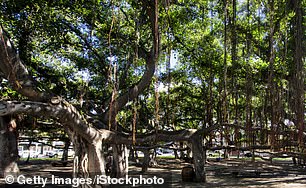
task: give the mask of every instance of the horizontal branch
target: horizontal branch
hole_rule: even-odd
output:
[[[88,126],[87,122],[83,118],[73,106],[62,103],[55,105],[48,103],[35,102],[27,101],[22,102],[16,101],[0,101],[0,116],[3,116],[13,114],[18,114],[23,113],[46,118],[53,118],[63,125],[69,127],[70,129],[75,131],[83,137],[90,143],[94,141],[100,137],[99,132],[95,128]]]
[[[17,101],[0,101],[0,116],[23,113],[46,118],[52,118],[61,124],[69,128],[79,134],[90,143],[93,143],[97,141],[102,139],[105,143],[122,144],[128,144],[126,145],[133,144],[132,135],[119,132],[110,131],[105,129],[97,129],[91,125],[91,124],[84,120],[83,116],[71,105],[61,102],[58,104],[54,104],[37,102],[25,101],[21,102]],[[199,134],[206,134],[218,126],[210,127],[206,129],[196,130],[198,129],[189,129],[174,131],[158,131],[148,134],[141,135],[137,135],[136,140],[136,144],[151,143],[163,142],[176,141],[188,141],[195,133]]]

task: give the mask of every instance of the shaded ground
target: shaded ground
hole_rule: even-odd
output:
[[[290,161],[277,161],[272,163],[266,162],[258,162],[252,163],[249,161],[233,159],[229,160],[224,160],[219,162],[211,161],[207,164],[207,183],[202,183],[182,182],[181,177],[181,171],[183,167],[190,164],[185,163],[180,160],[172,159],[158,159],[158,164],[156,167],[150,168],[148,172],[144,174],[141,173],[141,168],[136,166],[133,164],[130,165],[130,177],[138,177],[141,175],[146,178],[152,178],[155,176],[158,178],[164,178],[165,182],[163,186],[159,185],[153,187],[234,187],[240,188],[249,187],[260,187],[283,188],[287,187],[300,188],[306,188],[306,168],[293,166]],[[66,167],[54,167],[51,165],[51,161],[31,161],[29,165],[20,164],[21,174],[27,177],[39,176],[42,178],[47,178],[48,182],[46,186],[48,188],[63,187],[72,187],[68,185],[51,185],[51,177],[58,177],[71,178],[72,167],[71,164]],[[42,187],[42,185],[21,185],[17,184],[9,185],[4,184],[4,179],[0,179],[0,186],[11,188],[15,187],[19,188]],[[137,187],[152,187],[154,186],[142,186],[135,186]]]

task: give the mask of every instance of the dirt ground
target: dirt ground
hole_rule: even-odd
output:
[[[207,183],[182,182],[181,173],[183,167],[190,165],[177,159],[158,159],[158,165],[149,169],[149,170],[146,174],[141,173],[141,168],[131,162],[129,169],[129,175],[132,177],[139,177],[140,175],[151,178],[155,176],[164,179],[164,185],[158,185],[154,186],[150,185],[145,186],[143,185],[134,187],[176,187],[174,188],[185,187],[189,188],[198,187],[233,187],[237,188],[254,187],[258,187],[285,188],[289,187],[296,188],[306,188],[306,168],[294,166],[290,161],[278,161],[271,163],[262,161],[253,163],[249,161],[233,159],[227,160],[222,160],[218,162],[214,160],[210,160],[206,166],[207,179]],[[67,167],[54,167],[51,165],[51,161],[31,161],[30,165],[20,164],[21,173],[19,174],[28,177],[38,176],[49,179],[45,187],[49,188],[66,187],[71,187],[71,185],[55,185],[50,183],[51,176],[58,177],[71,178],[72,167],[69,163]],[[11,185],[5,184],[5,179],[0,179],[0,187],[15,188],[15,187],[20,188],[42,187],[42,185],[21,185],[16,183]]]

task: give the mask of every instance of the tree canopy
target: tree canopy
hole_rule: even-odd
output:
[[[7,0],[0,3],[1,42],[0,67],[1,83],[0,87],[1,93],[0,115],[23,113],[43,119],[51,118],[70,129],[90,143],[96,142],[101,139],[118,144],[143,144],[144,142],[188,140],[197,130],[211,145],[215,135],[208,132],[219,132],[226,141],[225,145],[233,142],[237,145],[267,145],[279,149],[288,145],[288,139],[296,147],[296,151],[304,153],[305,143],[305,1],[286,1],[276,0],[256,1],[252,0],[240,1],[235,0],[229,1],[202,0],[198,1],[171,0],[157,1],[111,0],[70,1]],[[178,134],[172,137],[166,134]]]

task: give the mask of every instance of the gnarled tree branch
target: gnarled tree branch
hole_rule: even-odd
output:
[[[105,143],[120,144],[132,144],[132,134],[127,134],[111,131],[104,129],[99,130],[94,127],[90,126],[90,124],[85,121],[82,121],[83,117],[77,111],[73,106],[62,102],[56,105],[48,103],[25,101],[22,102],[18,101],[0,101],[0,116],[3,116],[13,114],[18,114],[22,113],[47,118],[52,118],[63,125],[68,127],[76,132],[80,135],[86,140],[90,143],[94,143],[100,140],[104,140]],[[210,131],[214,130],[219,126],[215,125],[208,128],[203,129],[199,130],[195,129],[187,129],[175,131],[164,131],[154,132],[147,134],[138,134],[136,138],[137,144],[149,143],[153,143],[175,141],[186,141],[190,140],[192,136],[196,134],[200,134],[207,135]]]
[[[149,86],[150,83],[155,71],[155,67],[158,59],[159,53],[159,40],[158,19],[158,0],[155,0],[153,4],[149,2],[144,1],[144,4],[148,5],[146,7],[148,15],[150,19],[152,31],[153,39],[153,44],[151,50],[146,55],[146,70],[143,75],[141,79],[136,85],[131,87],[127,92],[118,97],[112,105],[116,107],[117,108],[109,108],[106,112],[103,117],[103,122],[108,122],[110,117],[109,115],[110,113],[114,115],[114,116],[130,101],[134,100],[145,88]],[[112,109],[112,111],[109,110]]]
[[[13,89],[32,100],[39,101],[47,101],[51,97],[49,94],[38,91],[33,80],[28,71],[21,61],[13,46],[1,25],[0,30],[0,70],[4,78],[8,80],[11,85],[12,85]]]

